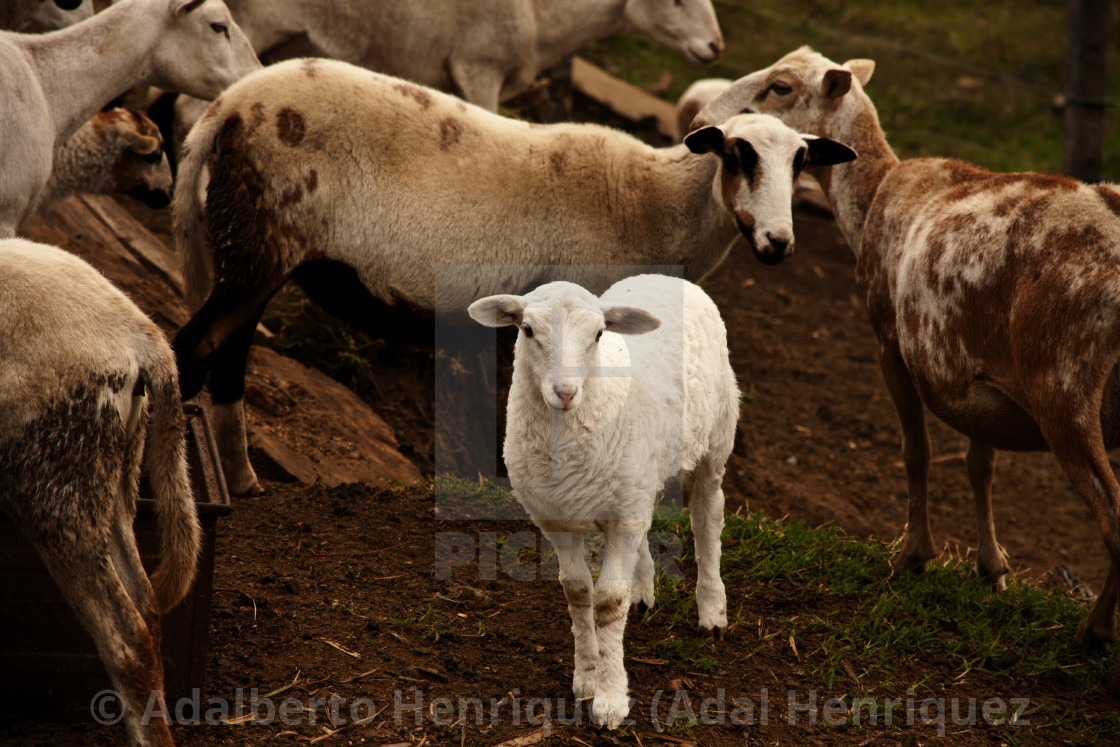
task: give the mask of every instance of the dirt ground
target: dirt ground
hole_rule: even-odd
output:
[[[563,597],[555,581],[488,578],[485,563],[458,568],[448,579],[437,579],[439,539],[455,532],[477,539],[530,530],[528,523],[440,521],[426,487],[380,489],[358,484],[333,489],[284,482],[265,465],[265,496],[235,499],[233,514],[220,522],[207,676],[208,695],[232,699],[239,690],[275,694],[272,699],[339,696],[373,721],[334,731],[325,705],[312,724],[304,711],[293,726],[177,726],[176,742],[184,745],[329,744],[492,744],[538,734],[539,721],[510,715],[533,698],[570,699],[571,639]],[[795,213],[796,254],[777,268],[762,266],[742,246],[704,283],[725,317],[734,366],[747,397],[724,487],[729,504],[818,525],[834,522],[853,534],[893,540],[905,523],[906,495],[895,415],[877,367],[875,342],[854,288],[852,256],[830,217],[808,209]],[[652,625],[632,624],[627,630],[628,666],[641,713],[656,711],[653,696],[688,691],[695,705],[720,691],[761,701],[762,687],[774,694],[781,717],[765,727],[722,725],[697,737],[658,732],[648,716],[623,735],[602,733],[585,725],[552,724],[553,739],[572,744],[870,743],[867,732],[786,723],[786,692],[811,687],[799,664],[747,636],[731,641],[721,669],[697,672],[646,653],[665,636],[688,638],[698,634],[655,618]],[[1000,454],[994,500],[997,534],[1017,571],[1036,580],[1059,564],[1098,591],[1106,570],[1102,543],[1084,507],[1049,454]],[[434,380],[441,360],[429,344],[391,345],[348,331],[366,362],[356,370],[322,351],[339,337],[315,329],[336,324],[289,293],[275,303],[265,321],[280,328],[303,325],[308,338],[286,350],[349,384],[394,428],[407,456],[429,474],[436,461]],[[968,555],[976,540],[975,520],[963,464],[964,439],[931,419],[935,463],[929,483],[934,540],[954,554]],[[0,743],[27,745],[117,744],[124,738],[118,728],[53,724],[49,717],[0,720]],[[769,608],[827,604],[809,594],[757,588],[739,578],[728,586],[763,624]],[[507,708],[493,726],[439,715],[444,699],[475,698]],[[889,732],[885,743],[924,743],[937,732],[919,725]],[[953,736],[953,744],[1000,743],[1002,731],[980,728]],[[166,237],[166,216],[144,216],[149,225]],[[982,681],[959,694],[990,693]],[[922,663],[910,656],[899,664],[917,670]],[[406,709],[422,698],[422,716]]]

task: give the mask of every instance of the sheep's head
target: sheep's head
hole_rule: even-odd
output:
[[[775,115],[791,128],[823,136],[828,134],[828,122],[836,116],[838,110],[853,100],[849,93],[867,84],[871,78],[875,65],[872,60],[854,59],[839,65],[807,47],[802,47],[784,57],[769,67],[749,74],[739,79],[708,103],[693,120],[692,129],[719,124],[740,113],[765,113]]]
[[[228,7],[220,0],[168,0],[168,26],[153,54],[151,83],[165,89],[208,100],[214,98],[230,85],[261,66],[249,41],[234,21]]]
[[[90,122],[100,140],[112,144],[118,155],[112,169],[114,190],[127,193],[152,208],[163,208],[170,204],[173,177],[158,127],[146,116],[130,109],[115,108],[97,114]]]
[[[595,296],[578,285],[565,282],[553,282],[541,286],[525,296],[499,295],[483,298],[470,305],[468,312],[473,319],[486,326],[495,327],[511,325],[519,327],[520,331],[515,349],[515,366],[529,373],[537,385],[545,402],[556,411],[573,411],[582,403],[587,377],[596,375],[599,368],[601,346],[625,346],[616,335],[644,334],[660,326],[659,320],[644,310],[635,307],[604,304]]]
[[[712,153],[721,157],[721,163],[714,187],[716,197],[734,217],[737,225],[757,258],[765,264],[778,264],[793,252],[794,240],[791,206],[794,184],[805,165],[831,165],[853,160],[857,155],[846,146],[831,140],[799,134],[769,115],[748,114],[734,116],[717,126],[702,127],[686,136],[684,142],[694,154]]]
[[[711,0],[627,0],[624,9],[625,20],[629,30],[649,37],[662,44],[683,54],[691,63],[704,65],[711,64],[718,60],[723,50],[723,40]]]

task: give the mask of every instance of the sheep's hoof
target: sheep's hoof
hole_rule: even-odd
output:
[[[612,697],[601,694],[596,695],[592,703],[592,720],[597,724],[613,730],[619,728],[628,715],[630,704],[629,697]]]
[[[653,608],[654,604],[647,604],[644,599],[640,599],[631,605],[631,612],[642,616],[648,611]]]
[[[1116,638],[1115,618],[1102,624],[1095,619],[1093,614],[1094,609],[1079,627],[1076,637],[1080,644],[1090,650],[1099,650],[1104,648]]]
[[[585,700],[593,697],[598,686],[597,678],[594,670],[582,671],[576,670],[573,675],[573,683],[572,690],[576,698],[580,700]]]
[[[979,583],[993,588],[998,591],[1005,590],[1007,586],[1006,575],[1010,569],[1004,569],[993,574],[986,572],[980,568],[978,563],[972,567],[972,575],[976,578]]]
[[[892,575],[896,576],[900,576],[904,574],[921,574],[925,572],[927,564],[931,558],[918,555],[908,555],[900,553],[891,563],[892,571]]]

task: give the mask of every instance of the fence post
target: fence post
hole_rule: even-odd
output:
[[[1102,164],[1102,153],[1106,100],[1106,88],[1109,0],[1068,0],[1067,46],[1065,90],[1065,106],[1063,114],[1064,131],[1061,166],[1063,173],[1090,182],[1101,180]]]

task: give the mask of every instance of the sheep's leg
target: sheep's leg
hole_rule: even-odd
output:
[[[650,551],[648,537],[639,546],[639,554],[637,563],[635,580],[631,587],[630,600],[632,610],[641,613],[653,608],[655,604],[655,568],[653,559]]]
[[[567,600],[575,644],[574,653],[573,692],[577,698],[584,699],[593,697],[597,687],[597,674],[599,658],[599,648],[592,607],[594,600],[592,574],[586,563],[583,533],[543,531],[553,546],[558,556],[559,578]]]
[[[605,542],[599,579],[594,585],[594,618],[599,647],[598,687],[592,705],[593,720],[610,728],[617,728],[629,713],[628,683],[624,663],[623,641],[631,589],[634,582],[640,543],[646,542],[650,522],[616,521],[608,524],[604,531]]]
[[[924,571],[927,562],[936,556],[928,517],[927,496],[928,475],[931,456],[931,449],[925,422],[924,405],[915,387],[897,346],[889,348],[881,344],[880,353],[880,364],[899,419],[902,438],[902,448],[908,483],[908,520],[905,530],[903,547],[892,563],[893,573]]]
[[[268,301],[285,281],[284,277],[256,278],[256,288],[244,288],[220,281],[216,283],[211,295],[195,315],[177,334],[173,343],[179,368],[180,386],[184,400],[197,395],[204,383],[206,371],[210,369],[210,390],[213,405],[211,415],[218,449],[229,490],[235,494],[259,493],[261,489],[256,475],[249,461],[244,409],[245,370],[254,333]]]
[[[691,524],[694,536],[698,573],[696,591],[700,630],[721,640],[728,625],[725,587],[720,575],[721,545],[721,535],[724,524],[724,494],[722,490],[722,479],[725,471],[724,462],[715,463],[709,455],[702,459],[695,470],[693,478],[693,495],[690,508]]]
[[[73,545],[66,547],[38,544],[38,549],[48,570],[72,608],[83,627],[92,637],[115,690],[123,700],[124,719],[131,746],[171,746],[172,740],[168,724],[156,713],[143,724],[145,712],[155,692],[162,690],[163,672],[158,646],[140,611],[136,608],[115,569],[116,563],[98,551],[97,533],[84,528]],[[56,533],[53,539],[64,536]],[[132,552],[136,552],[133,541]]]
[[[978,552],[975,570],[977,576],[1001,589],[1006,587],[1005,575],[1010,571],[1004,550],[997,542],[991,503],[991,493],[994,476],[996,455],[995,448],[972,439],[967,453],[966,464],[970,484],[974,493],[978,533]]]
[[[1117,572],[1120,566],[1120,487],[1108,461],[1099,420],[1099,408],[1085,408],[1083,402],[1079,406],[1078,397],[1071,395],[1062,402],[1051,400],[1044,412],[1062,413],[1062,421],[1058,423],[1039,423],[1055,455],[1074,488],[1087,503],[1111,558],[1112,563],[1104,589],[1079,629],[1078,636],[1083,643],[1092,646],[1103,645],[1113,640],[1116,634],[1116,611],[1118,596]]]
[[[502,84],[502,77],[489,65],[478,65],[474,66],[453,61],[449,65],[449,73],[459,94],[464,100],[493,112],[497,112],[500,101],[500,95]]]

